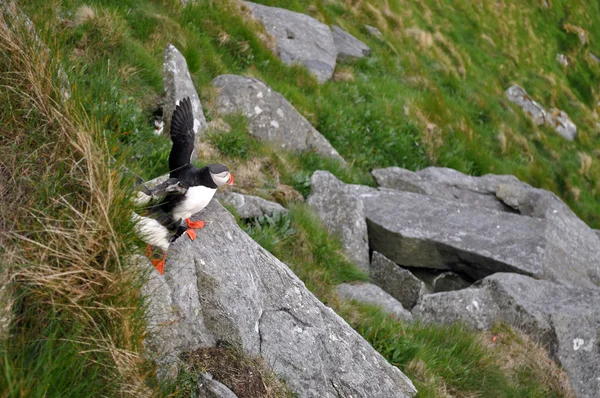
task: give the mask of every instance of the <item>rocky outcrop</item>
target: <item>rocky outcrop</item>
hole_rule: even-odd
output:
[[[567,140],[574,140],[577,133],[577,126],[572,122],[564,111],[552,108],[549,112],[544,109],[544,107],[535,101],[527,94],[525,90],[517,85],[513,85],[507,89],[505,93],[508,100],[516,104],[533,119],[534,123],[539,126],[545,124],[552,126],[557,133]]]
[[[475,287],[458,291],[426,295],[413,312],[416,318],[439,323],[447,323],[459,320],[479,329],[489,329],[493,323],[501,321],[520,329],[547,347],[551,354],[567,372],[574,391],[577,397],[596,397],[600,387],[600,350],[598,350],[600,325],[600,289],[588,289],[567,287],[552,282],[536,280],[523,275],[498,273],[483,280]]]
[[[362,269],[368,271],[369,267],[369,250],[363,201],[356,195],[343,183],[330,173],[325,171],[316,171],[311,178],[311,193],[307,201],[308,205],[312,208],[321,219],[326,227],[341,238],[346,256]]]
[[[199,97],[195,88],[188,69],[186,60],[176,47],[169,43],[164,53],[163,70],[163,81],[165,89],[165,96],[163,113],[164,129],[164,133],[169,137],[170,131],[170,123],[173,112],[179,101],[186,97],[190,97],[194,116],[194,131],[197,137],[203,133],[207,128],[207,124]],[[197,147],[191,157],[193,159],[196,157],[197,149]]]
[[[221,192],[214,195],[222,204],[226,204],[234,207],[239,217],[246,219],[263,217],[267,216],[271,217],[278,213],[281,214],[286,214],[287,210],[278,203],[269,201],[260,197],[231,192]]]
[[[332,28],[334,42],[337,52],[337,60],[363,58],[369,56],[371,52],[370,48],[364,43],[342,29],[341,27],[334,25]]]
[[[592,287],[600,285],[600,241],[595,233],[583,222],[553,193],[533,188],[511,176],[495,176],[471,177],[449,169],[429,168],[416,173],[398,168],[374,170],[373,175],[380,184],[407,192],[388,190],[363,196],[368,222],[371,249],[379,251],[398,264],[409,266],[448,269],[466,273],[476,279],[494,272],[516,272],[573,286]]]
[[[255,78],[232,75],[221,75],[213,80],[212,84],[219,90],[216,100],[216,105],[218,112],[225,114],[240,112],[248,118],[250,133],[258,139],[270,142],[283,149],[294,151],[315,151],[325,156],[333,157],[345,163],[343,159],[325,138],[301,115],[294,108],[282,95],[274,91],[263,82]]]
[[[371,172],[379,186],[397,190],[416,193],[454,201],[478,207],[484,207],[500,211],[515,212],[512,208],[496,198],[495,192],[500,185],[509,184],[529,186],[518,180],[514,175],[494,175],[490,174],[479,177],[473,177],[449,168],[429,167],[416,172],[398,167],[390,167],[383,169],[376,169]]]
[[[168,252],[164,276],[159,276],[150,266],[151,278],[146,290],[155,292],[149,307],[149,317],[153,326],[152,345],[163,364],[167,364],[181,353],[220,342],[239,347],[252,356],[260,355],[299,397],[337,397],[341,396],[374,397],[400,397],[411,396],[416,392],[411,382],[397,368],[393,367],[332,310],[322,304],[286,266],[261,247],[240,229],[231,215],[218,202],[212,201],[200,215],[206,224],[194,242],[184,235],[171,245]]]
[[[277,45],[277,55],[286,64],[300,64],[306,67],[317,79],[321,84],[332,78],[336,63],[336,49],[331,31],[328,26],[307,15],[294,12],[280,8],[266,6],[249,2],[244,2],[251,12],[264,26],[267,33],[275,38]]]
[[[387,313],[392,314],[398,318],[408,321],[412,321],[412,314],[404,308],[401,303],[381,288],[373,284],[367,283],[350,284],[344,283],[337,286],[336,289],[337,293],[346,300],[355,300],[360,302],[377,306]]]
[[[376,284],[396,299],[407,309],[412,309],[420,300],[423,295],[428,293],[424,283],[416,277],[409,271],[401,267],[378,252],[374,251],[372,257],[370,269],[370,276],[374,283]]]

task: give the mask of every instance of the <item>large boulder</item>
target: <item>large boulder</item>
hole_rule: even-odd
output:
[[[364,43],[342,29],[341,27],[334,25],[332,28],[334,42],[337,52],[337,59],[354,59],[363,58],[371,54],[370,48]]]
[[[283,149],[294,151],[315,151],[325,156],[333,157],[345,163],[343,159],[325,138],[280,94],[274,91],[259,79],[234,75],[221,75],[214,79],[212,84],[219,89],[216,104],[218,112],[225,114],[240,112],[246,116],[249,122],[249,130],[252,135],[261,140],[270,142]]]
[[[226,204],[234,207],[240,217],[245,219],[256,218],[266,216],[271,217],[278,213],[281,214],[286,214],[287,210],[278,203],[267,200],[259,197],[232,192],[218,192],[215,196],[222,204]]]
[[[163,113],[164,129],[164,134],[169,135],[171,118],[177,104],[185,97],[190,97],[194,116],[194,132],[197,137],[202,135],[207,128],[207,123],[203,111],[202,105],[190,75],[185,58],[174,45],[169,44],[164,52],[163,69],[163,82],[165,90],[165,96]],[[191,157],[193,159],[196,157],[197,149],[197,147]]]
[[[275,38],[277,45],[277,52],[280,59],[287,64],[300,64],[306,67],[317,79],[321,83],[325,82],[331,78],[335,69],[337,53],[332,34],[328,26],[307,15],[294,12],[280,8],[266,6],[250,2],[244,2],[251,12],[264,26],[267,33]]]
[[[409,271],[401,267],[378,252],[374,251],[372,257],[370,268],[370,277],[372,281],[400,302],[406,308],[410,310],[418,303],[423,295],[427,293],[426,285]]]
[[[368,271],[369,267],[369,249],[363,201],[342,182],[330,173],[326,171],[316,171],[311,178],[311,193],[307,201],[308,205],[314,210],[327,228],[341,238],[346,256],[363,270]]]
[[[497,175],[489,174],[479,177],[470,176],[449,168],[429,167],[416,172],[398,167],[390,167],[382,169],[376,169],[371,172],[379,186],[409,192],[432,196],[449,200],[454,200],[474,206],[485,207],[496,210],[514,212],[514,210],[496,197],[495,192],[500,185],[507,184],[525,184],[519,181],[514,175]]]
[[[239,228],[234,219],[217,201],[213,201],[203,210],[201,217],[207,224],[192,242],[185,234],[172,244],[168,252],[164,276],[153,275],[157,285],[149,289],[161,292],[159,314],[154,313],[150,305],[150,316],[165,327],[171,341],[160,340],[163,348],[173,347],[171,353],[162,352],[162,357],[176,357],[179,353],[203,346],[210,346],[218,342],[239,347],[252,356],[260,355],[299,397],[334,397],[345,396],[368,397],[410,397],[416,392],[410,380],[396,368],[392,366],[331,309],[322,304],[286,266],[261,247]],[[168,322],[164,318],[165,311],[173,315]],[[154,332],[162,333],[154,327]]]
[[[385,312],[393,315],[400,319],[408,321],[412,321],[412,314],[404,308],[402,304],[388,293],[376,285],[368,283],[362,283],[352,284],[342,283],[336,287],[337,293],[346,300],[353,300],[368,304],[374,305],[379,307]]]
[[[600,311],[600,289],[573,288],[546,281],[537,280],[523,275],[499,273],[483,279],[475,287],[459,291],[439,293],[425,296],[421,302],[413,311],[416,318],[439,323],[447,323],[459,320],[467,323],[479,329],[489,329],[493,323],[501,321],[521,329],[546,347],[550,353],[567,372],[574,391],[577,397],[596,397],[600,387]]]
[[[481,177],[471,177],[450,169],[429,168],[415,173],[398,167],[372,171],[379,185],[395,189],[382,189],[376,194],[362,195],[368,220],[371,248],[381,252],[400,265],[457,270],[477,278],[496,272],[516,272],[569,285],[587,287],[600,286],[600,241],[594,231],[582,221],[553,193],[532,187],[511,176],[486,175]]]

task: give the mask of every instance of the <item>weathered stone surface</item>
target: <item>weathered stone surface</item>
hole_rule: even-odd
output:
[[[379,39],[383,40],[383,35],[381,31],[375,27],[369,25],[365,25],[365,27],[370,34],[378,38]]]
[[[401,319],[409,321],[412,320],[412,314],[404,308],[401,303],[385,291],[376,285],[368,283],[350,284],[344,283],[337,286],[336,290],[339,295],[345,299],[350,300],[354,300],[365,303],[375,305],[381,307],[384,312],[392,314]]]
[[[458,274],[454,272],[442,272],[437,276],[433,279],[432,284],[433,292],[441,292],[459,290],[467,288],[472,284]]]
[[[545,242],[544,257],[544,273],[536,277],[569,285],[585,287],[593,287],[600,286],[600,239],[591,228],[576,216],[571,209],[552,192],[523,185],[500,185],[496,193],[497,197],[520,212],[521,215],[543,220],[545,224],[544,234],[539,236]]]
[[[423,296],[420,302],[413,310],[413,314],[415,318],[426,322],[443,323],[451,323],[459,321],[475,329],[482,330],[490,329],[493,324],[498,320],[499,307],[495,303],[488,290],[484,289],[468,288],[468,289],[446,292],[436,293]]]
[[[179,101],[186,97],[190,97],[194,116],[194,131],[197,137],[201,136],[207,128],[207,124],[199,97],[195,88],[189,72],[185,58],[174,45],[169,44],[165,50],[164,54],[163,69],[163,82],[165,90],[165,96],[163,113],[164,129],[164,134],[169,135],[171,118],[174,110]],[[197,147],[191,157],[193,160],[197,153]]]
[[[543,267],[541,261],[543,253],[543,244],[538,237],[544,230],[543,221],[536,219],[527,219],[515,214],[494,211],[484,208],[469,206],[428,196],[398,191],[384,191],[372,196],[363,196],[367,218],[370,247],[396,263],[405,266],[444,269],[452,269],[466,273],[476,279],[483,277],[491,273],[507,271],[531,274],[543,274]]]
[[[278,203],[272,202],[259,197],[232,192],[220,192],[214,196],[223,204],[227,204],[233,206],[236,210],[239,216],[246,219],[251,218],[257,218],[263,216],[267,216],[272,217],[275,213],[286,214],[288,209],[286,209]]]
[[[377,250],[396,263],[404,266],[446,269],[462,272],[475,279],[497,272],[516,272],[569,285],[585,287],[600,286],[600,242],[597,235],[551,192],[533,188],[521,182],[513,183],[511,176],[489,176],[494,183],[481,189],[490,192],[496,191],[496,198],[519,213],[508,213],[432,197],[387,189],[368,192],[360,195],[365,205],[371,250]],[[388,178],[386,185],[415,190],[441,197],[449,195],[440,186],[423,184],[417,179],[402,179],[395,185]],[[487,181],[483,176],[477,182]]]
[[[595,53],[590,52],[589,55],[592,60],[597,63],[600,63],[600,58],[594,54]]]
[[[356,59],[365,57],[370,55],[371,51],[367,45],[342,29],[341,27],[334,25],[332,28],[334,42],[337,52],[337,59]]]
[[[550,118],[549,123],[559,135],[568,140],[573,141],[577,134],[577,126],[571,121],[569,117],[564,111],[552,108],[551,107],[550,111]]]
[[[253,16],[260,20],[264,26],[267,33],[274,37],[277,43],[278,56],[286,64],[302,64],[322,83],[328,80],[332,77],[336,62],[336,50],[331,32],[328,26],[307,15],[294,12],[285,9],[261,5],[250,2],[243,2],[251,11]]]
[[[367,272],[369,268],[369,250],[367,232],[367,225],[365,219],[364,208],[362,200],[347,189],[347,186],[330,173],[325,171],[316,171],[311,178],[311,193],[307,202],[320,218],[329,230],[339,235],[344,247],[344,251],[348,258]]]
[[[599,346],[600,334],[600,289],[571,288],[546,281],[536,280],[523,275],[498,273],[484,279],[475,287],[459,291],[440,293],[425,296],[413,312],[414,316],[420,319],[441,323],[445,323],[460,320],[480,329],[488,329],[494,322],[501,321],[519,328],[544,345],[561,366],[566,370],[575,393],[577,397],[596,397],[600,387],[600,350]],[[465,304],[469,304],[471,308],[466,308]],[[461,305],[456,304],[462,299]]]
[[[199,374],[199,378],[196,391],[196,397],[201,398],[237,398],[237,395],[233,393],[230,389],[218,381],[213,379],[212,375],[202,372]]]
[[[561,65],[567,67],[569,66],[568,57],[567,59],[566,55],[559,53],[556,57],[557,62]]]
[[[341,396],[394,397],[412,396],[415,392],[411,382],[396,368],[392,366],[334,312],[316,299],[286,266],[261,247],[238,227],[233,217],[216,201],[212,201],[200,214],[206,225],[199,233],[195,241],[191,241],[185,234],[169,247],[164,277],[157,277],[166,284],[161,302],[180,316],[168,323],[170,340],[185,341],[179,333],[205,336],[191,342],[189,349],[199,345],[209,346],[216,341],[242,347],[247,354],[262,356],[278,376],[285,380],[289,388],[300,397],[337,397]]]
[[[9,279],[9,274],[7,269],[0,271],[0,343],[9,336],[9,330],[13,317],[12,307],[13,303],[12,285]]]
[[[547,111],[538,103],[532,100],[524,89],[517,85],[513,85],[507,89],[505,93],[508,100],[515,103],[521,107],[523,111],[530,115],[536,125],[543,125],[547,121],[549,121],[549,116]]]
[[[294,151],[315,151],[323,155],[335,158],[345,163],[343,159],[325,138],[301,115],[294,108],[282,95],[274,91],[259,79],[233,75],[221,75],[213,80],[212,84],[219,89],[216,105],[218,111],[225,114],[239,112],[243,113],[248,119],[250,133],[258,139],[273,143],[282,149]]]
[[[372,281],[400,302],[404,308],[411,310],[419,301],[422,296],[428,292],[424,283],[416,277],[409,271],[399,266],[378,252],[373,252],[370,268],[370,277]]]
[[[398,167],[391,167],[382,169],[376,169],[371,172],[379,186],[451,200],[455,200],[461,203],[503,211],[515,212],[495,196],[495,192],[500,185],[506,184],[527,185],[519,181],[514,175],[497,175],[489,174],[479,177],[470,176],[449,168],[429,167],[416,172]]]

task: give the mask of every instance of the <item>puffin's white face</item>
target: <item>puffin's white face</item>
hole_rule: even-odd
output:
[[[211,174],[211,176],[215,184],[219,187],[225,185],[234,185],[234,180],[233,176],[225,166],[221,165],[210,165],[209,167]]]

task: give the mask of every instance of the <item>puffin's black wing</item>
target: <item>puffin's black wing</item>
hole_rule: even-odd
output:
[[[195,135],[193,130],[194,124],[194,119],[190,97],[183,98],[175,109],[171,118],[170,133],[173,144],[169,157],[169,161],[170,177],[177,178],[190,162],[190,159],[194,146]]]

